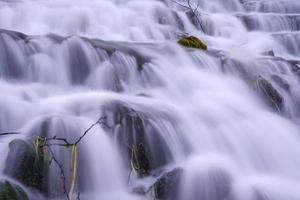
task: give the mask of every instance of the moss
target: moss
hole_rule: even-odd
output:
[[[3,200],[29,200],[27,195],[19,186],[13,185],[10,182],[6,181],[0,181],[0,199]]]
[[[5,173],[9,175],[23,184],[29,187],[35,188],[44,193],[46,193],[47,189],[49,163],[47,154],[44,148],[41,148],[39,144],[40,140],[39,139],[28,142],[20,139],[17,139],[12,141],[9,145],[10,149],[7,160],[7,164],[5,169]]]
[[[207,50],[207,45],[205,44],[199,39],[193,36],[185,36],[181,38],[178,41],[179,44],[186,47],[196,48],[204,50]]]

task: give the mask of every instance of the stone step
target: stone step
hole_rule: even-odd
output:
[[[300,29],[300,14],[289,14],[267,13],[258,13],[254,12],[256,13],[237,13],[236,16],[244,23],[248,30],[253,31],[258,31],[256,30],[268,32],[291,31],[299,31]]]

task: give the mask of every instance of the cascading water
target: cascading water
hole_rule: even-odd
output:
[[[159,199],[164,200],[241,200],[300,200],[300,135],[299,131],[300,101],[300,2],[295,0],[194,0],[190,2],[192,6],[198,6],[198,21],[185,0],[88,0],[19,0],[13,1],[1,0],[0,8],[0,133],[17,132],[18,134],[0,134],[0,180],[5,179],[23,188],[32,200],[46,199],[119,200]],[[29,158],[19,153],[31,138],[63,138],[74,143],[100,117],[106,117],[102,124],[93,126],[76,146],[49,146],[52,153],[44,151],[39,153],[53,155],[59,164],[51,159],[45,168],[28,168],[34,160],[22,165]],[[176,41],[183,35],[192,35],[200,38],[209,46],[207,51],[179,46]],[[46,177],[40,177],[38,171],[47,169]],[[64,183],[61,176],[63,170],[65,178]]]

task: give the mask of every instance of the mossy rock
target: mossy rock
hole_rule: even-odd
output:
[[[155,171],[173,161],[173,158],[169,147],[164,140],[160,131],[155,124],[155,119],[145,114],[119,102],[108,103],[103,112],[108,118],[108,123],[111,128],[112,134],[114,134],[122,153],[122,156],[130,168],[129,170],[133,170],[138,177],[145,177],[151,175]]]
[[[145,126],[146,120],[136,111],[127,107],[118,104],[113,107],[117,110],[114,113],[114,123],[118,124],[119,130],[118,139],[120,143],[121,148],[123,149],[122,152],[127,152],[124,156],[128,158],[127,160],[130,164],[131,169],[140,177],[144,177],[150,175],[152,169],[151,162],[151,158],[148,145],[145,139]]]
[[[207,45],[205,44],[199,39],[193,36],[183,36],[185,37],[181,37],[178,41],[179,44],[186,47],[202,49],[203,50],[207,50]]]
[[[155,197],[155,199],[162,200],[176,199],[177,194],[176,193],[178,190],[179,184],[183,171],[184,170],[180,168],[176,168],[169,172],[168,172],[158,179],[154,185],[153,186]]]
[[[12,184],[8,181],[4,180],[0,180],[0,200],[29,200],[28,196],[27,195],[22,188],[13,184]]]
[[[24,141],[26,140],[17,139],[12,141],[9,145],[10,150],[8,154],[5,170],[4,172],[26,186],[34,188],[45,194],[47,193],[47,188],[49,168],[49,162],[47,152],[45,148],[39,147],[38,140]]]
[[[270,106],[275,110],[279,112],[283,109],[284,100],[281,94],[275,88],[270,82],[261,76],[258,76],[256,81],[257,85],[257,87],[262,96],[266,98],[265,99]]]

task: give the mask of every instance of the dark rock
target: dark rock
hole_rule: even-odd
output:
[[[5,174],[9,175],[20,182],[25,185],[36,189],[44,193],[47,193],[48,172],[49,168],[49,163],[47,154],[44,148],[38,148],[38,139],[33,143],[18,139],[17,139],[12,141],[9,145],[10,150],[8,154],[5,170]]]
[[[179,184],[183,170],[180,168],[176,168],[171,171],[165,174],[157,180],[153,187],[156,199],[163,200],[171,200],[176,199],[178,187],[179,187]]]
[[[271,77],[274,82],[276,82],[277,86],[278,84],[279,86],[287,91],[290,91],[290,84],[282,77],[278,75],[272,75]]]
[[[256,81],[258,90],[265,99],[270,106],[275,110],[279,112],[283,109],[284,100],[282,96],[275,88],[270,82],[261,76],[258,76],[257,80]]]
[[[124,162],[131,164],[132,169],[134,169],[138,176],[143,177],[150,175],[153,171],[169,163],[173,159],[172,155],[168,146],[162,137],[160,132],[154,124],[152,117],[147,116],[144,114],[131,108],[127,105],[124,105],[120,103],[111,103],[105,108],[104,113],[108,118],[108,122],[110,127],[112,127],[113,133],[123,154]]]
[[[143,143],[141,143],[137,145],[138,146],[132,145],[131,152],[132,156],[131,159],[131,163],[133,168],[137,173],[138,175],[143,177],[146,176],[150,175],[151,168],[147,152]]]
[[[143,196],[147,194],[147,190],[142,186],[136,186],[138,187],[134,187],[132,190],[133,193],[139,195]]]
[[[27,195],[22,188],[16,185],[12,184],[8,181],[4,180],[0,180],[0,200],[29,200],[29,199]]]
[[[271,56],[275,56],[275,54],[273,50],[268,51],[261,53],[264,55]]]
[[[300,76],[300,64],[295,64],[292,66],[292,70],[299,76]]]
[[[191,194],[191,198],[189,199],[198,200],[198,199],[205,200],[224,200],[233,199],[231,191],[232,191],[232,178],[228,172],[227,172],[222,169],[218,167],[210,167],[210,168],[194,173],[191,184],[191,188],[187,191]]]

